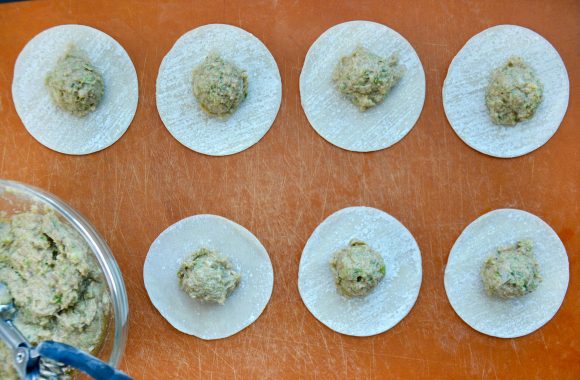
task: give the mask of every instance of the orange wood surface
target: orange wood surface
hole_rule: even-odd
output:
[[[107,239],[124,274],[130,302],[130,330],[128,344],[121,368],[139,379],[204,378],[323,379],[440,378],[580,379],[580,158],[579,154],[580,2],[576,1],[255,1],[42,1],[0,4],[0,177],[26,182],[53,192],[83,213]],[[554,45],[567,65],[571,86],[570,106],[560,129],[544,147],[523,157],[505,160],[484,156],[465,145],[450,128],[442,109],[441,88],[451,59],[471,36],[495,24],[514,23],[536,30]],[[418,123],[407,137],[387,150],[366,154],[347,152],[328,144],[310,127],[300,105],[298,80],[307,49],[324,30],[338,23],[355,19],[374,20],[392,27],[408,39],[421,58],[427,78],[426,104]],[[239,154],[221,158],[202,156],[183,147],[165,130],[155,107],[155,81],[161,60],[179,36],[192,28],[209,23],[230,23],[252,32],[266,44],[278,63],[283,83],[283,103],[272,129],[257,145]],[[136,66],[139,79],[139,106],[131,128],[114,146],[90,156],[73,157],[55,153],[36,142],[26,131],[15,112],[10,89],[16,56],[31,38],[48,27],[67,23],[87,24],[108,33],[124,46]],[[356,204],[381,208],[396,217],[415,235],[423,257],[423,285],[416,305],[401,323],[384,334],[368,338],[345,337],[326,328],[307,311],[296,288],[300,252],[314,228],[333,211]],[[477,333],[461,321],[448,303],[443,286],[444,269],[450,247],[466,225],[485,212],[502,207],[522,208],[543,218],[560,235],[570,257],[571,281],[564,304],[553,320],[538,331],[524,338],[501,340]],[[276,275],[272,300],[257,322],[232,338],[208,342],[180,333],[171,327],[151,305],[143,285],[142,266],[150,244],[170,224],[197,213],[214,213],[231,219],[252,231],[269,251]]]

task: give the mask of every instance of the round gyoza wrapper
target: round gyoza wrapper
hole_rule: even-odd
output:
[[[169,131],[180,143],[197,152],[214,156],[220,156],[234,154],[244,150],[257,143],[268,131],[276,118],[281,102],[282,91],[280,74],[275,60],[265,45],[252,34],[244,30],[230,25],[210,24],[193,29],[180,37],[161,63],[157,80],[156,91],[157,108],[163,123]],[[248,95],[233,114],[224,118],[208,116],[202,109],[193,94],[192,81],[193,69],[202,63],[210,53],[217,53],[225,60],[233,63],[239,68],[246,71],[248,78]]]
[[[322,323],[333,330],[343,334],[354,336],[369,336],[381,333],[393,327],[407,315],[415,303],[419,293],[422,277],[421,257],[419,247],[410,232],[395,218],[380,210],[367,207],[349,207],[336,212],[323,221],[315,230],[306,244],[300,260],[298,286],[301,297],[308,310]],[[383,256],[386,271],[384,279],[365,297],[347,298],[339,294],[335,284],[330,262],[335,252],[347,246],[351,239],[360,239]]]
[[[208,340],[224,338],[233,335],[250,325],[260,316],[270,299],[273,286],[273,269],[268,253],[255,236],[243,227],[225,218],[213,215],[197,215],[182,220],[174,224],[161,233],[151,246],[145,261],[143,273],[145,286],[152,303],[166,320],[179,331]],[[241,283],[226,300],[224,305],[205,303],[191,298],[179,287],[177,273],[182,261],[190,254],[203,247],[216,251],[229,259],[235,269],[241,276]]]
[[[319,135],[332,144],[346,150],[361,152],[377,151],[389,147],[402,139],[413,127],[421,114],[425,97],[425,74],[418,56],[407,40],[395,31],[382,24],[368,21],[350,21],[332,27],[326,31],[316,40],[307,53],[300,78],[300,90],[302,106],[310,123]],[[382,103],[362,112],[337,90],[332,79],[333,72],[340,59],[344,56],[350,55],[357,46],[365,47],[373,53],[386,58],[394,54],[398,55],[400,64],[405,65],[405,74],[393,88]]]
[[[499,338],[514,338],[529,334],[538,329],[551,319],[562,304],[569,283],[569,270],[568,259],[565,248],[556,233],[543,220],[527,212],[515,209],[499,209],[483,215],[470,224],[461,234],[454,245],[448,259],[444,280],[446,293],[453,308],[463,321],[479,332]],[[482,267],[487,258],[496,252],[497,247],[514,244],[518,241],[527,239],[533,241],[533,252],[539,264],[542,281],[535,291],[521,297],[509,300],[501,299],[487,295],[484,289],[480,273]]]
[[[94,28],[81,25],[60,25],[46,30],[35,36],[24,48],[19,55],[15,64],[12,88],[13,99],[17,113],[28,131],[38,142],[57,152],[74,155],[84,155],[102,150],[116,142],[127,130],[135,114],[138,102],[138,84],[136,71],[130,58],[121,45],[110,36]],[[104,95],[95,111],[84,117],[74,116],[54,105],[45,83],[46,76],[55,66],[58,60],[72,43],[87,55],[90,61],[104,77]]]
[[[566,112],[569,98],[569,81],[567,71],[561,58],[553,46],[540,35],[527,28],[511,25],[500,25],[488,29],[471,38],[452,61],[443,88],[443,103],[445,112],[450,124],[459,137],[469,146],[482,153],[499,158],[509,158],[521,156],[536,150],[547,142],[556,132]],[[518,123],[514,126],[502,126],[492,123],[485,104],[485,91],[494,69],[504,65],[511,56],[519,56],[533,69],[544,87],[543,99],[531,120]]]

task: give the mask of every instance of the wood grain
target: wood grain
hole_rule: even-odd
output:
[[[36,1],[0,4],[0,176],[33,184],[62,197],[92,221],[110,244],[125,276],[131,308],[129,343],[121,367],[138,379],[193,378],[329,379],[336,378],[499,378],[580,379],[580,260],[580,159],[578,150],[580,114],[578,95],[580,76],[580,2],[576,1],[348,1],[170,1],[166,2],[94,0],[90,1]],[[322,140],[308,124],[300,105],[298,81],[304,57],[312,42],[330,26],[355,18],[385,23],[405,36],[418,52],[427,75],[427,98],[421,118],[411,133],[390,149],[366,155],[343,151]],[[446,122],[441,102],[441,86],[451,59],[470,37],[488,27],[503,23],[523,25],[540,33],[554,45],[566,63],[571,83],[571,97],[567,114],[558,132],[543,148],[521,158],[505,160],[483,156],[462,143]],[[283,84],[283,104],[274,126],[258,145],[231,157],[213,158],[194,153],[176,142],[162,125],[155,107],[155,80],[161,59],[181,34],[197,26],[215,22],[233,24],[252,32],[268,46],[280,66]],[[23,128],[12,103],[10,89],[15,59],[27,41],[42,30],[63,23],[81,23],[101,29],[119,41],[131,55],[139,76],[140,100],[135,120],[124,137],[106,151],[83,157],[64,156],[41,146]],[[299,257],[304,244],[315,227],[332,212],[351,205],[366,205],[382,209],[399,219],[414,235],[422,249],[424,276],[419,300],[407,318],[386,334],[364,339],[340,336],[316,321],[302,304],[296,286]],[[554,228],[564,242],[570,258],[571,282],[564,304],[553,320],[534,334],[515,340],[497,340],[473,331],[457,317],[447,301],[443,286],[443,274],[448,252],[462,229],[479,215],[502,206],[520,208],[540,216]],[[212,213],[228,217],[252,231],[268,249],[276,272],[273,298],[260,319],[245,331],[226,340],[207,342],[176,332],[152,306],[143,287],[142,265],[151,242],[170,224],[196,213]]]

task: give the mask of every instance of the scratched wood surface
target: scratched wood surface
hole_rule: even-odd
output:
[[[31,183],[57,194],[88,217],[109,242],[124,274],[131,308],[129,342],[121,367],[138,379],[185,378],[330,378],[507,378],[580,378],[580,251],[580,159],[579,155],[580,1],[416,1],[362,1],[342,2],[320,1],[171,1],[164,4],[144,1],[86,1],[33,1],[0,5],[0,177]],[[427,96],[422,116],[410,134],[390,149],[370,154],[349,153],[324,142],[309,125],[300,106],[298,81],[303,60],[311,43],[330,26],[351,19],[367,19],[387,24],[405,36],[419,53],[427,76]],[[470,37],[486,28],[501,23],[512,23],[532,28],[548,39],[561,54],[570,75],[571,97],[567,115],[555,136],[539,150],[518,159],[502,160],[484,156],[464,145],[446,122],[441,102],[441,88],[450,60]],[[10,89],[15,59],[28,40],[46,28],[67,22],[91,25],[113,36],[126,48],[138,71],[140,102],[133,125],[119,142],[102,152],[82,157],[63,156],[41,146],[25,131],[14,109]],[[249,150],[230,157],[213,158],[194,153],[178,143],[163,126],[155,108],[155,80],[162,57],[185,31],[207,23],[230,23],[252,32],[268,46],[279,65],[283,84],[283,102],[276,122],[263,140]],[[315,227],[332,212],[351,205],[366,205],[383,209],[398,218],[414,235],[422,251],[424,275],[421,293],[411,313],[396,328],[378,336],[363,339],[342,336],[324,327],[304,308],[297,290],[297,269],[302,248]],[[500,340],[477,333],[462,322],[449,305],[443,288],[443,274],[448,252],[463,228],[482,213],[501,207],[518,207],[540,216],[554,228],[566,246],[570,260],[571,282],[563,307],[549,324],[531,335],[516,340]],[[207,342],[179,333],[166,322],[150,303],[143,285],[142,266],[150,244],[169,224],[197,213],[214,213],[231,219],[250,229],[268,249],[275,269],[275,287],[271,301],[259,320],[241,333],[224,340]]]

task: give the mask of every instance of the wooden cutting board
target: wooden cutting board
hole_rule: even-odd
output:
[[[322,379],[441,378],[580,378],[580,157],[579,152],[580,2],[576,1],[321,1],[142,1],[98,0],[90,1],[35,1],[0,4],[0,176],[36,185],[58,195],[80,211],[97,227],[111,246],[123,272],[130,301],[130,334],[121,368],[139,379],[202,378]],[[338,23],[355,19],[373,20],[392,27],[408,39],[421,58],[427,78],[427,97],[422,115],[412,132],[394,147],[364,155],[345,151],[328,144],[311,129],[301,108],[298,81],[306,50],[323,31]],[[570,105],[560,129],[544,147],[523,157],[506,160],[487,157],[466,146],[451,129],[442,110],[441,89],[451,59],[471,36],[495,24],[514,23],[538,31],[556,47],[566,64],[571,84]],[[255,147],[234,156],[219,158],[202,156],[177,143],[164,127],[155,108],[155,81],[161,60],[179,36],[192,28],[209,23],[230,23],[252,32],[268,46],[279,65],[283,84],[283,103],[271,131]],[[42,146],[26,132],[15,111],[10,92],[15,58],[29,39],[48,27],[68,23],[86,24],[102,30],[121,42],[131,57],[138,72],[140,99],[134,122],[122,139],[104,151],[84,157],[63,156]],[[296,289],[300,252],[314,228],[333,211],[352,205],[367,205],[387,211],[408,227],[418,242],[423,256],[423,284],[416,306],[400,324],[380,336],[365,338],[344,337],[322,326],[305,308]],[[540,330],[524,338],[500,340],[477,333],[461,321],[448,304],[443,285],[444,267],[452,244],[466,225],[489,210],[506,207],[522,208],[541,217],[554,228],[566,246],[570,260],[571,282],[564,304],[553,320]],[[270,252],[275,272],[275,289],[268,307],[256,323],[229,339],[207,342],[177,332],[153,308],[143,287],[142,266],[150,244],[169,224],[197,213],[214,213],[231,219],[252,231]]]

